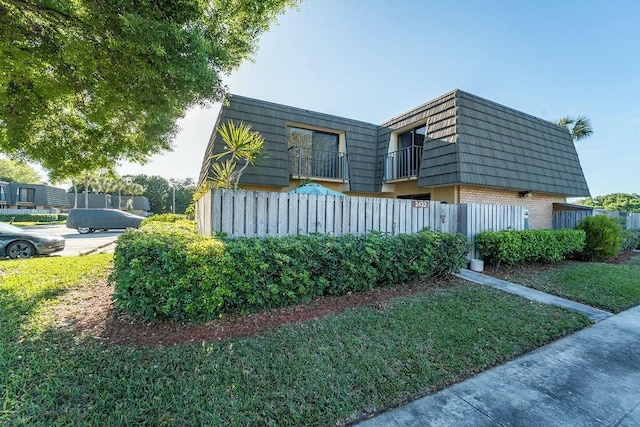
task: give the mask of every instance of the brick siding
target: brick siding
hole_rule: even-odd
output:
[[[530,197],[520,197],[519,192],[515,190],[507,190],[482,187],[468,186],[460,186],[460,203],[477,203],[507,205],[517,205],[525,207],[529,212],[529,225],[531,229],[547,229],[552,227],[552,211],[553,203],[564,203],[567,198],[557,195],[533,192]]]

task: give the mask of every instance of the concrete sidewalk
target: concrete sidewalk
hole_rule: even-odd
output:
[[[480,374],[463,382],[380,415],[359,424],[363,427],[382,426],[614,426],[640,426],[640,305],[622,313],[607,318],[591,327],[538,349],[526,355]]]
[[[502,280],[466,269],[462,269],[456,276],[475,283],[488,286],[538,302],[557,306],[584,314],[594,322],[598,322],[612,316],[612,313],[583,304],[513,283]]]

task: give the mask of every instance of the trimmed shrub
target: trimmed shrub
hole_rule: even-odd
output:
[[[154,222],[173,223],[184,220],[186,219],[184,215],[174,214],[157,214],[148,217],[144,219],[142,224],[148,224]]]
[[[632,229],[628,230],[622,230],[621,239],[622,237],[621,251],[630,251],[636,249],[640,249],[640,229]]]
[[[206,320],[225,312],[248,312],[299,303],[324,295],[338,295],[406,282],[412,282],[458,270],[465,265],[469,244],[465,236],[426,231],[410,235],[391,236],[379,233],[362,236],[347,235],[338,237],[323,235],[298,236],[261,239],[257,238],[227,239],[204,237],[183,229],[147,225],[140,229],[127,231],[118,240],[114,257],[114,270],[110,279],[116,286],[114,297],[116,306],[131,314],[151,319],[164,318],[179,320]]]
[[[144,219],[140,226],[150,231],[158,231],[156,232],[169,231],[181,230],[183,231],[195,233],[196,231],[196,222],[182,218],[179,218],[175,220],[171,219],[166,222],[159,220],[149,221],[148,219]]]
[[[13,220],[15,222],[54,222],[58,220],[58,214],[14,214],[16,215],[8,214],[0,214],[0,222],[9,222]]]
[[[509,230],[496,232],[492,231],[481,232],[475,236],[475,244],[483,259],[489,263],[496,265],[503,263],[510,265],[532,262],[558,262],[573,254],[581,252],[585,241],[585,231],[571,230],[525,230],[521,231]]]
[[[617,219],[609,217],[605,215],[597,215],[584,218],[575,228],[579,230],[583,230],[586,234],[585,245],[581,254],[581,258],[588,261],[602,261],[614,257],[620,252],[622,245],[622,229]]]
[[[60,213],[56,215],[57,219],[55,220],[60,221],[66,221],[68,214],[60,214]]]

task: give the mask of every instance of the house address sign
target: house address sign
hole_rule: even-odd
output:
[[[416,208],[429,208],[429,201],[423,200],[414,200],[412,204],[413,207]]]

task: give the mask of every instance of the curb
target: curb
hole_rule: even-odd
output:
[[[116,243],[115,239],[114,241],[104,244],[92,249],[78,254],[79,256],[83,256],[91,254],[96,252],[99,250],[114,244]]]

